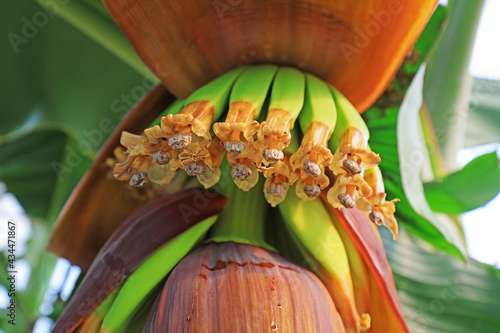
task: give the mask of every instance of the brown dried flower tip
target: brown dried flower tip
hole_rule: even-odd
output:
[[[224,146],[224,148],[232,157],[238,157],[246,148],[250,148],[254,141],[254,134],[258,131],[260,124],[254,120],[257,111],[255,104],[243,101],[236,101],[231,103],[228,112],[228,114],[224,122],[219,122],[214,124],[213,129],[216,136],[220,139]]]
[[[377,210],[373,210],[375,211],[370,212],[369,217],[372,222],[376,225],[378,226],[382,226],[383,224],[384,218],[383,213]]]
[[[280,198],[284,198],[285,197],[287,193],[287,189],[285,187],[282,183],[271,183],[269,187],[269,190],[273,196]]]
[[[171,148],[176,149],[187,149],[191,143],[192,142],[191,133],[178,133],[173,136],[168,140],[168,144]]]
[[[337,196],[339,201],[345,208],[352,208],[355,206],[355,202],[353,198],[350,194],[346,193],[341,193]]]
[[[171,160],[172,159],[172,155],[170,152],[164,151],[159,151],[155,153],[153,157],[153,162],[159,165],[164,165],[168,164]]]
[[[275,163],[269,167],[261,169],[266,180],[264,187],[264,192],[266,200],[274,207],[284,200],[287,194],[290,185],[294,183],[297,179],[298,175],[291,171],[291,167],[289,162],[290,158],[290,152],[285,152],[283,160]]]
[[[317,185],[305,185],[304,188],[304,193],[310,198],[315,198],[319,196],[320,194],[320,187]]]
[[[271,108],[268,113],[266,121],[262,122],[258,134],[258,138],[255,144],[258,150],[262,152],[265,161],[271,163],[283,160],[284,156],[282,150],[290,144],[291,138],[290,131],[294,123],[295,119],[291,112],[277,108]]]
[[[206,169],[205,165],[199,162],[195,161],[187,165],[185,168],[186,173],[190,176],[197,176],[203,174],[206,170]]]
[[[224,149],[230,154],[235,157],[242,153],[245,148],[245,144],[243,142],[237,141],[233,141],[229,142],[229,141],[224,143]]]
[[[343,162],[343,167],[349,174],[353,175],[358,174],[362,172],[362,169],[358,163],[354,161],[349,159],[345,159]]]
[[[252,171],[248,166],[244,165],[238,165],[232,169],[232,178],[236,180],[246,180],[251,177],[252,173]]]
[[[335,175],[344,174],[354,175],[360,173],[364,170],[369,169],[379,164],[381,160],[378,154],[368,150],[366,137],[360,130],[351,127],[346,130],[341,139],[340,144],[333,157],[333,161],[330,168]]]
[[[296,194],[303,200],[310,200],[317,197],[312,195],[318,193],[317,186],[320,190],[326,188],[329,184],[329,179],[325,174],[325,167],[329,166],[332,162],[333,156],[330,151],[326,146],[331,132],[330,127],[319,121],[314,121],[309,126],[305,134],[300,147],[290,158],[290,162],[293,172],[297,173],[299,178],[296,187]]]
[[[205,139],[197,137],[195,137],[190,148],[185,150],[179,154],[179,158],[181,166],[189,176],[196,176],[202,185],[206,188],[213,186],[220,179],[220,169],[219,169],[223,156],[223,148],[218,139],[214,138],[211,142],[207,144]]]
[[[137,187],[141,187],[147,184],[148,180],[148,176],[147,172],[137,172],[139,173],[135,173],[131,178],[129,182],[130,185]]]
[[[263,150],[263,156],[266,161],[271,162],[277,162],[283,160],[284,156],[284,155],[283,151],[273,148],[269,149],[267,148]]]
[[[385,201],[386,194],[382,192],[366,197],[364,197],[357,201],[356,204],[358,208],[365,211],[370,212],[369,217],[372,222],[378,226],[385,225],[391,232],[393,235],[395,241],[398,237],[398,225],[394,215],[395,211],[396,213],[395,203],[401,200],[396,199],[389,201]]]
[[[319,166],[316,162],[313,162],[308,159],[306,159],[303,164],[303,169],[307,176],[311,178],[318,178],[321,174],[321,170]]]
[[[328,190],[327,197],[328,202],[335,208],[351,208],[355,206],[352,202],[356,203],[360,197],[369,197],[372,193],[372,189],[363,178],[361,174],[352,175],[345,173],[337,176],[334,186]],[[348,195],[353,201],[346,199]]]

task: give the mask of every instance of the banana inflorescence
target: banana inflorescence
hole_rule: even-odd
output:
[[[320,279],[331,296],[346,333],[356,333],[367,330],[371,327],[370,300],[364,262],[337,223],[331,209],[347,209],[358,206],[374,224],[387,226],[397,239],[397,223],[394,217],[396,199],[386,202],[382,176],[378,166],[381,160],[368,146],[369,132],[362,118],[349,101],[339,91],[315,76],[293,68],[270,65],[255,65],[235,69],[202,87],[185,100],[177,100],[148,128],[140,135],[122,132],[121,146],[115,149],[114,177],[136,187],[174,185],[174,177],[195,176],[205,188],[215,186],[231,199],[231,205],[217,218],[212,218],[186,231],[160,248],[142,263],[79,327],[86,332],[132,332],[132,325],[147,326],[157,319],[144,317],[144,309],[150,308],[159,287],[177,263],[197,244],[207,239],[203,237],[210,228],[208,242],[250,244],[272,251],[276,250],[264,240],[265,202],[260,194],[263,189],[265,199],[274,207],[279,206],[279,214],[297,252]],[[233,182],[225,183],[221,175],[231,175]],[[326,202],[315,200],[321,193]],[[289,194],[291,186],[295,186],[295,195]],[[264,174],[265,182],[259,180],[259,173]],[[238,263],[242,268],[248,263]]]
[[[397,224],[393,216],[396,200],[386,201],[381,175],[377,167],[381,160],[379,156],[370,150],[367,144],[369,132],[362,118],[346,97],[333,87],[314,76],[289,67],[280,67],[273,65],[256,65],[234,69],[199,89],[184,101],[176,101],[155,124],[140,135],[123,132],[121,142],[126,149],[116,148],[115,179],[129,181],[132,186],[143,186],[150,182],[160,184],[169,184],[179,169],[184,169],[189,176],[197,176],[200,183],[207,188],[217,183],[220,177],[220,166],[225,155],[232,168],[232,178],[239,188],[247,192],[258,182],[258,174],[262,173],[266,179],[264,190],[267,201],[274,207],[284,200],[294,183],[296,195],[305,201],[317,198],[323,189],[328,191],[327,200],[335,208],[351,208],[355,206],[369,212],[370,219],[377,225],[386,225],[397,239]],[[292,139],[292,130],[298,118],[302,139],[298,148],[292,151],[288,148]],[[227,109],[225,121],[219,120]],[[268,110],[264,119],[261,110]]]

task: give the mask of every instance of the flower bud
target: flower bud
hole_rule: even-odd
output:
[[[146,323],[146,327],[157,332],[345,332],[343,325],[327,290],[317,277],[308,271],[292,263],[278,254],[251,245],[228,242],[226,243],[211,243],[198,249],[183,259],[173,271],[162,292],[158,305],[149,316],[153,322]]]

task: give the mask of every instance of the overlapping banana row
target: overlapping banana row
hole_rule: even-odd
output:
[[[370,212],[369,217],[377,225],[386,225],[397,239],[397,224],[394,218],[396,200],[386,201],[381,175],[377,166],[381,161],[379,156],[370,150],[367,144],[369,133],[363,120],[348,100],[337,90],[318,78],[289,67],[280,67],[273,65],[256,65],[234,69],[199,89],[187,99],[173,104],[159,122],[139,135],[124,132],[120,141],[127,151],[117,149],[114,175],[116,179],[127,181],[134,186],[143,186],[149,181],[160,184],[168,184],[181,168],[190,176],[196,176],[201,184],[208,188],[217,183],[220,177],[220,166],[225,156],[232,169],[232,178],[240,189],[247,191],[256,185],[260,172],[266,179],[264,190],[266,199],[274,207],[283,201],[294,183],[296,195],[305,201],[317,198],[323,190],[328,191],[327,200],[335,209],[356,207]],[[300,126],[300,135],[294,125],[297,119]],[[219,120],[227,109],[225,121]],[[268,110],[264,119],[261,110]]]

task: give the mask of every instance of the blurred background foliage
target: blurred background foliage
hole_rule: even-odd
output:
[[[481,156],[459,171],[455,165],[458,148],[500,142],[500,82],[469,77],[468,65],[483,1],[456,0],[437,9],[427,27],[383,96],[364,115],[372,134],[369,145],[383,156],[381,165],[389,198],[397,197],[402,200],[398,205],[397,217],[402,229],[399,242],[394,242],[383,229],[382,234],[405,313],[413,332],[497,332],[500,325],[500,271],[467,257],[467,251],[459,214],[483,205],[499,193],[500,183],[498,159],[495,153]],[[64,306],[67,296],[62,295],[61,284],[71,276],[67,262],[59,288],[51,288],[51,278],[58,259],[44,250],[53,224],[70,193],[90,165],[92,159],[123,116],[157,82],[141,62],[98,0],[1,1],[5,14],[0,22],[0,30],[7,36],[0,41],[0,88],[2,92],[0,132],[0,179],[6,190],[16,196],[31,221],[31,236],[21,257],[30,265],[28,284],[15,295],[18,303],[16,326],[9,325],[5,314],[1,313],[0,328],[7,332],[28,332],[41,316],[55,320]],[[0,285],[6,286],[7,249],[4,245],[0,260]],[[415,151],[421,152],[418,162],[411,153]]]

